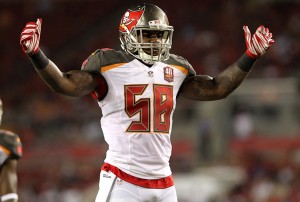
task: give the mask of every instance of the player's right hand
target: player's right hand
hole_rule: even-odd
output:
[[[37,53],[39,49],[39,45],[41,32],[42,19],[40,18],[38,18],[36,22],[31,22],[27,23],[20,35],[20,44],[24,53],[29,54],[33,54]]]
[[[268,48],[275,42],[272,38],[272,34],[273,33],[269,32],[269,29],[264,27],[263,25],[262,25],[258,27],[255,33],[254,33],[252,37],[249,29],[247,26],[243,26],[245,36],[245,40],[247,48],[246,52],[247,54],[248,55],[253,58],[258,58],[264,54],[265,54]]]

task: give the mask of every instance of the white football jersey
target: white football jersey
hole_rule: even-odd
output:
[[[172,175],[169,163],[172,148],[170,138],[172,128],[173,116],[174,110],[176,106],[176,98],[182,84],[186,77],[194,74],[194,71],[187,61],[180,57],[172,55],[168,61],[164,62],[157,62],[150,67],[122,51],[106,50],[98,50],[89,57],[83,68],[85,70],[101,73],[107,84],[107,90],[98,102],[102,112],[101,125],[105,139],[109,146],[106,156],[105,162],[106,162],[133,176],[144,179],[157,179]]]

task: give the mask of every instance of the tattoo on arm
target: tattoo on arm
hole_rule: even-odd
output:
[[[93,73],[81,70],[72,70],[66,73],[61,72],[59,68],[51,61],[49,59],[49,64],[42,69],[36,69],[36,70],[45,83],[55,92],[68,96],[77,97],[84,96],[92,92],[97,88],[98,82],[98,75]]]
[[[80,96],[88,94],[92,92],[96,88],[97,84],[97,80],[96,78],[97,76],[84,71],[72,71],[65,73],[64,76],[71,83],[73,88],[72,93],[73,91],[74,95],[80,95]]]
[[[202,101],[215,100],[221,99],[225,98],[236,89],[247,76],[249,73],[242,70],[235,64],[230,66],[222,72],[217,76],[213,78],[209,76],[203,75],[198,75],[187,79],[183,85],[182,91],[182,95],[190,99]]]

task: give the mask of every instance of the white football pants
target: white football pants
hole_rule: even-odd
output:
[[[177,197],[176,190],[174,186],[164,189],[153,189],[141,187],[127,182],[117,177],[111,172],[101,171],[100,175],[99,190],[95,202],[178,202]]]

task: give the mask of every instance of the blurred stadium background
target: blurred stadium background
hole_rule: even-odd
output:
[[[175,114],[172,138],[173,144],[173,154],[171,161],[180,202],[300,202],[300,132],[299,128],[300,116],[299,90],[300,42],[300,1],[294,0],[219,0],[162,1],[154,0],[150,2],[158,5],[167,13],[170,22],[175,28],[172,52],[187,58],[199,74],[208,74],[213,76],[238,59],[245,50],[244,36],[242,26],[247,24],[253,33],[261,23],[270,28],[277,43],[262,59],[257,61],[250,77],[228,99],[211,102],[196,102],[179,98]],[[2,128],[9,129],[20,134],[24,147],[24,156],[19,162],[18,170],[19,180],[19,196],[21,202],[93,202],[96,194],[100,168],[104,159],[106,147],[100,127],[101,111],[92,97],[74,98],[64,97],[53,92],[42,82],[19,46],[19,35],[27,21],[34,21],[39,17],[43,17],[41,47],[47,55],[52,60],[64,71],[80,68],[81,64],[95,49],[108,47],[119,49],[118,28],[120,19],[125,10],[137,1],[69,0],[0,0],[0,95],[4,104],[4,114]]]

